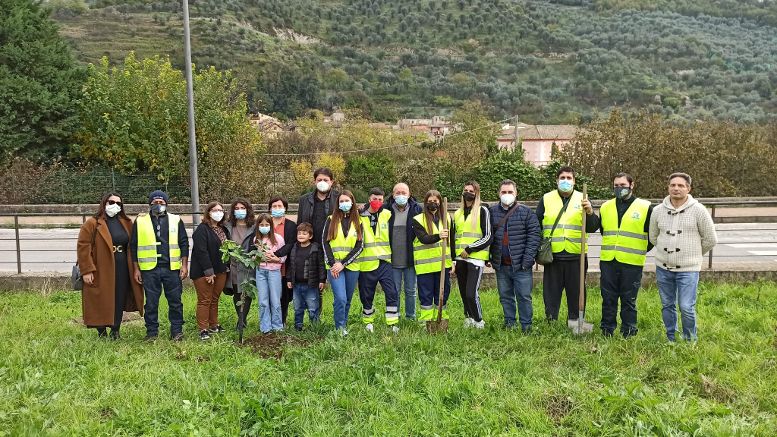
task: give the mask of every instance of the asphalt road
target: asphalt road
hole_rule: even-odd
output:
[[[713,270],[777,270],[777,223],[745,223],[743,224],[717,224],[719,244],[713,251]],[[20,229],[21,268],[23,273],[69,273],[76,259],[75,247],[78,229],[53,228],[53,229]],[[14,229],[0,229],[0,274],[13,274],[17,272],[17,256]],[[591,237],[589,255],[589,271],[598,271],[598,260],[601,238],[598,233]],[[652,252],[648,256],[646,270],[654,270]]]

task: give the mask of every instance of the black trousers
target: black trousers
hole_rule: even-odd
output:
[[[556,260],[550,264],[544,267],[543,282],[543,297],[545,308],[545,315],[548,320],[557,320],[559,315],[561,299],[563,291],[566,290],[566,296],[568,311],[568,320],[577,320],[579,316],[580,265],[580,259],[573,259],[571,260]],[[585,266],[587,272],[588,263],[586,257]],[[587,302],[587,292],[585,297]]]
[[[621,333],[625,338],[637,334],[637,310],[636,305],[638,292],[641,284],[643,270],[642,266],[629,265],[614,261],[601,261],[600,265],[601,275],[600,285],[602,298],[602,313],[601,328],[604,335],[612,335],[617,326],[618,303],[620,299]]]
[[[471,318],[478,322],[482,321],[482,311],[479,299],[479,289],[484,268],[465,261],[460,260],[456,261],[455,272],[459,289],[463,303],[465,318]]]
[[[288,310],[290,304],[293,300],[293,288],[287,287],[288,278],[284,277],[282,279],[281,304],[281,309],[282,323],[285,327],[287,318]]]

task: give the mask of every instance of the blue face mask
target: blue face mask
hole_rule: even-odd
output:
[[[280,218],[284,217],[285,213],[285,208],[280,208],[282,209],[272,209],[271,212],[271,216],[274,218]]]
[[[352,203],[350,202],[344,202],[339,204],[339,209],[342,211],[346,213],[350,211],[352,207]]]
[[[403,206],[407,205],[408,201],[408,196],[402,195],[398,195],[394,197],[394,199],[397,205],[402,206]]]
[[[568,180],[560,180],[558,183],[558,189],[563,192],[567,193],[573,190],[574,184],[572,181]]]
[[[261,234],[266,235],[270,233],[271,227],[269,226],[259,226],[258,229]]]
[[[242,220],[246,218],[247,216],[247,211],[245,210],[235,210],[234,213],[234,217],[239,220]]]

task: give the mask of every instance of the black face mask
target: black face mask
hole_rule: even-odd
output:
[[[165,214],[166,212],[166,205],[156,204],[152,204],[150,210],[153,216],[160,216]]]
[[[476,196],[474,193],[467,192],[463,192],[462,196],[463,196],[464,201],[471,202],[475,200]]]
[[[427,210],[433,213],[437,211],[439,207],[439,206],[437,203],[427,202],[426,205]]]

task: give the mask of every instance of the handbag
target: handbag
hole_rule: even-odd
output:
[[[571,200],[564,204],[556,219],[548,237],[543,237],[541,241],[536,259],[537,264],[546,265],[553,263],[554,258],[552,248],[552,236],[560,220]]]
[[[83,277],[81,273],[80,268],[77,261],[71,271],[71,283],[73,290],[82,291],[84,286]],[[92,236],[91,245],[91,253],[94,253],[95,242],[97,230],[97,224]],[[99,218],[96,218],[97,222],[99,223]]]

